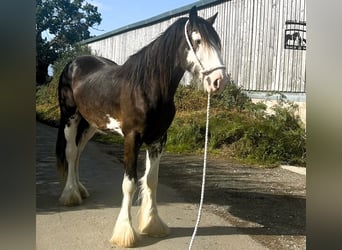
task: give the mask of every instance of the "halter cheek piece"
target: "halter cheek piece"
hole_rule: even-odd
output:
[[[211,73],[217,70],[221,69],[225,69],[227,68],[223,65],[218,65],[218,66],[207,69],[205,69],[202,63],[196,54],[194,49],[190,41],[189,36],[187,31],[187,27],[189,22],[189,19],[188,19],[185,25],[185,37],[188,45],[190,49],[193,53],[194,54],[198,64],[200,65],[201,69],[201,71],[200,71],[203,75],[203,77],[210,74]]]

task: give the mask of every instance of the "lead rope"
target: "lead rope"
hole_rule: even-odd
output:
[[[205,181],[206,177],[207,157],[208,145],[208,141],[209,121],[210,101],[210,92],[208,92],[207,105],[207,113],[206,122],[205,139],[204,158],[203,167],[202,182],[201,191],[200,204],[199,206],[197,219],[192,236],[188,249],[191,250],[197,231],[200,222],[202,211],[202,209],[204,197]]]

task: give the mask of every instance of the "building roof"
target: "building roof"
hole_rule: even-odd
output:
[[[114,30],[85,40],[80,43],[85,44],[86,44],[90,43],[107,38],[112,36],[132,30],[146,26],[150,25],[166,20],[175,16],[178,16],[187,13],[192,7],[196,5],[197,9],[202,9],[212,4],[228,1],[231,1],[229,0],[201,0],[195,2],[173,10],[165,12],[159,15],[128,25],[122,27]]]

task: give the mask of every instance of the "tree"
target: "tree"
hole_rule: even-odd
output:
[[[69,50],[72,45],[83,40],[91,37],[90,35],[89,28],[94,28],[95,25],[99,25],[101,21],[101,14],[97,12],[97,7],[90,4],[82,0],[37,0],[36,3],[36,83],[39,85],[46,83],[48,78],[48,67],[63,53]]]

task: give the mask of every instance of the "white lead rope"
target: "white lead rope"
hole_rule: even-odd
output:
[[[209,120],[210,102],[210,92],[208,92],[207,109],[206,125],[205,136],[205,141],[204,156],[203,169],[202,180],[201,193],[200,202],[197,219],[192,236],[188,249],[191,250],[197,231],[200,222],[201,216],[203,203],[204,197],[205,182],[206,176],[207,159],[208,143]]]

